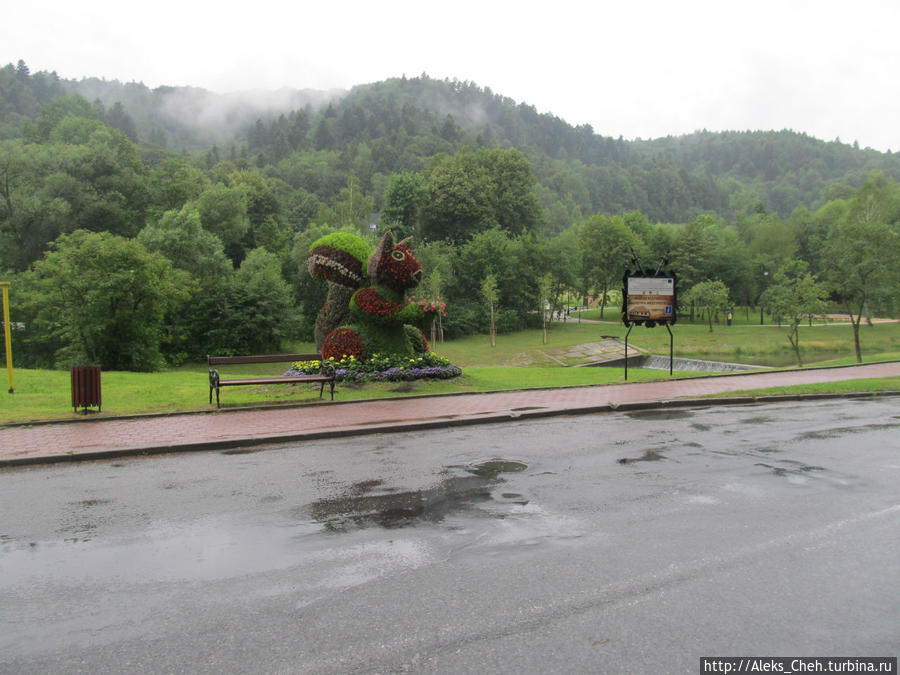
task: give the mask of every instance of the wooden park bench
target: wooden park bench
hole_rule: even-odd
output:
[[[216,366],[225,366],[268,363],[292,363],[298,361],[322,360],[321,355],[317,353],[307,354],[256,355],[248,356],[208,356],[209,380],[209,403],[212,404],[212,394],[215,389],[217,407],[220,407],[219,398],[219,388],[229,386],[284,384],[295,384],[301,382],[321,382],[320,393],[320,399],[323,395],[325,383],[330,383],[331,393],[331,400],[334,400],[335,373],[332,365],[328,361],[323,361],[326,373],[317,374],[265,377],[257,377],[222,379]]]

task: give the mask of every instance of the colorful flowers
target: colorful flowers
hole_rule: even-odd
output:
[[[428,298],[424,295],[409,295],[406,299],[409,304],[416,305],[426,314],[430,314],[446,316],[446,303],[441,300],[440,295],[433,300]]]
[[[375,269],[375,277],[377,282],[400,293],[404,289],[416,287],[420,282],[422,277],[421,266],[413,256],[410,249],[398,244],[380,258]]]
[[[338,328],[331,332],[325,339],[322,349],[322,357],[329,360],[336,360],[351,356],[355,359],[365,359],[365,346],[359,335],[351,329],[347,328]]]
[[[361,310],[366,314],[379,317],[384,317],[392,315],[402,310],[404,306],[399,303],[391,300],[380,295],[376,288],[372,287],[366,287],[356,292],[353,296],[352,301]]]
[[[432,352],[416,358],[398,355],[374,355],[367,359],[359,359],[351,355],[344,355],[332,363],[337,381],[406,381],[422,379],[447,379],[459,376],[461,372],[460,368],[451,364],[449,360]],[[286,376],[319,373],[321,365],[317,360],[292,363],[292,368],[285,373]]]

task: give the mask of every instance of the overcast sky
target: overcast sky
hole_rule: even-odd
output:
[[[305,2],[173,0],[133,3],[116,0],[34,0],[6,3],[0,24],[0,65],[23,59],[33,71],[54,69],[63,78],[99,77],[149,85],[194,85],[222,93],[249,89],[306,88],[344,88],[403,75],[467,80],[560,117],[572,125],[589,124],[602,135],[649,138],[695,131],[794,129],[825,140],[839,139],[882,150],[900,151],[900,1],[896,0],[709,0],[619,0],[576,0],[497,2],[490,0]]]

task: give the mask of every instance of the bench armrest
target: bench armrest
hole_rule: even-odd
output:
[[[335,368],[333,362],[326,360],[321,360],[320,363],[321,374],[328,377],[335,378]]]

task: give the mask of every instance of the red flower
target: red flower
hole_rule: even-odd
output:
[[[365,347],[363,341],[356,332],[348,328],[338,328],[331,332],[325,339],[322,349],[322,356],[325,360],[332,358],[339,360],[345,356],[353,356],[358,359],[365,359]]]
[[[404,308],[401,304],[382,297],[375,288],[369,287],[358,290],[354,295],[353,300],[359,309],[367,314],[375,316],[384,317],[397,313]]]
[[[416,286],[421,282],[422,274],[421,265],[414,258],[410,249],[398,244],[380,258],[376,270],[376,282],[399,292]]]

